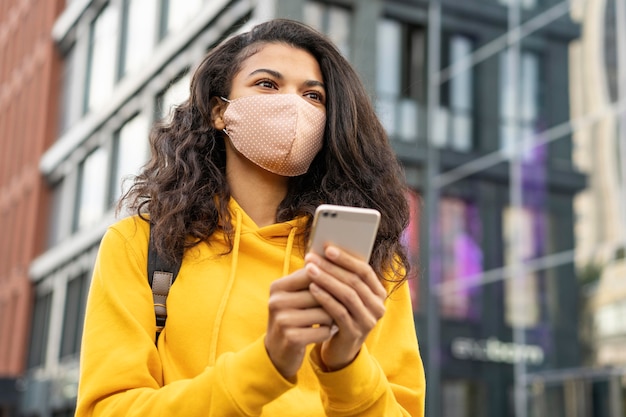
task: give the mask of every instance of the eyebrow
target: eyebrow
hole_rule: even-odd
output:
[[[284,79],[284,76],[279,72],[274,70],[263,68],[254,70],[247,76],[249,77],[253,76],[259,73],[266,73],[280,80]],[[303,84],[309,87],[318,86],[325,89],[325,85],[321,82],[317,80],[308,80]]]

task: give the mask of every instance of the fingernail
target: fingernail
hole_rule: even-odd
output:
[[[330,246],[326,249],[326,256],[332,259],[334,259],[338,257],[339,255],[339,251],[336,247]]]
[[[310,276],[315,277],[317,277],[319,274],[319,270],[317,266],[313,264],[310,263],[306,265],[306,269]]]
[[[330,333],[331,337],[335,335],[339,330],[338,326],[336,324],[332,324],[332,325],[330,329]]]

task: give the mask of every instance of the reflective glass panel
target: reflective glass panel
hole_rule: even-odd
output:
[[[167,32],[171,34],[183,29],[188,22],[192,20],[202,6],[204,0],[192,0],[178,1],[168,0],[167,15]]]
[[[118,45],[119,10],[114,3],[105,7],[98,16],[92,25],[90,37],[90,55],[88,81],[87,110],[92,110],[98,108],[103,105],[111,94],[116,80],[117,59]]]
[[[143,113],[137,115],[123,125],[115,139],[115,155],[114,172],[112,178],[113,182],[112,201],[116,201],[118,197],[124,194],[132,182],[133,177],[139,173],[140,169],[145,163],[149,156],[149,142],[148,138],[149,126],[148,121]]]
[[[161,2],[157,0],[130,0],[126,18],[124,54],[124,67],[122,71],[123,74],[133,72],[139,68],[146,62],[153,50],[157,37],[157,30],[158,6]]]
[[[344,57],[350,58],[351,24],[351,14],[350,10],[339,6],[317,2],[309,1],[305,3],[303,12],[304,22],[315,28],[329,37],[338,48]]]
[[[173,111],[175,107],[185,101],[189,96],[190,73],[187,73],[171,84],[161,96],[159,104],[159,111],[158,118],[163,118],[170,120],[173,114]]]
[[[107,193],[107,170],[108,154],[104,148],[98,148],[91,153],[83,162],[80,167],[77,211],[75,221],[75,230],[94,224],[101,218],[105,210]]]

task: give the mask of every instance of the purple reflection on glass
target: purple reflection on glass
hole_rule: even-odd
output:
[[[548,147],[545,143],[531,148],[524,156],[522,160],[522,196],[524,208],[532,213],[532,223],[533,249],[530,255],[531,258],[542,256],[545,249],[547,228],[545,216],[547,201],[547,169]],[[541,130],[538,126],[537,131]]]
[[[441,240],[442,250],[441,275],[442,289],[440,302],[442,317],[449,318],[471,320],[478,320],[480,316],[480,300],[481,286],[479,280],[479,275],[483,269],[483,252],[479,245],[481,226],[480,218],[475,204],[456,198],[442,198],[440,208]]]

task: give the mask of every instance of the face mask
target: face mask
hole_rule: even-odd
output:
[[[261,94],[238,98],[231,101],[221,97],[225,101],[230,103],[222,116],[226,127],[224,131],[229,137],[234,147],[249,160],[268,171],[284,176],[297,176],[306,173],[310,165],[322,146],[326,117],[324,112],[296,94]]]

